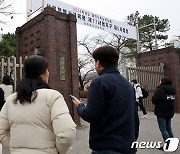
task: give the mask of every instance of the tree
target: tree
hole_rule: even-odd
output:
[[[88,57],[79,57],[78,60],[78,68],[79,76],[78,74],[80,86],[80,90],[83,90],[84,88],[84,82],[86,81],[86,77],[87,77],[89,73],[94,72],[95,69],[91,63],[94,63],[88,59],[86,58]]]
[[[4,19],[3,21],[3,16],[8,16],[13,14],[12,7],[12,3],[11,3],[7,0],[0,0],[0,23],[5,23]]]
[[[4,34],[2,37],[2,41],[0,43],[0,56],[3,56],[8,57],[14,55],[15,55],[16,46],[16,42],[15,38],[16,38],[15,34],[13,34],[7,33],[9,34]]]
[[[78,45],[78,48],[80,48],[84,51],[82,52],[84,53],[78,54],[78,67],[79,77],[80,89],[83,90],[84,88],[84,83],[89,74],[90,73],[95,71],[94,65],[94,61],[92,57],[92,53],[97,46],[98,45],[97,43],[95,44],[94,40],[91,38],[89,34],[87,35],[81,40],[77,41]]]
[[[86,79],[89,75],[91,73],[95,71],[94,65],[94,61],[92,57],[92,53],[96,48],[101,46],[104,45],[110,45],[113,47],[117,49],[118,53],[120,58],[119,59],[118,66],[122,74],[123,72],[125,76],[125,66],[128,66],[128,63],[133,61],[132,58],[134,55],[133,50],[129,50],[127,47],[129,43],[129,40],[126,38],[118,35],[112,34],[114,35],[105,33],[103,35],[102,33],[95,36],[86,35],[82,40],[78,41],[78,49],[79,47],[83,47],[82,50],[83,50],[83,54],[79,54],[78,62],[79,64],[79,69],[78,67],[79,73],[79,82],[82,89],[84,85],[83,84]]]
[[[82,40],[78,41],[79,48],[81,46],[82,46],[85,54],[83,56],[88,58],[79,60],[79,72],[84,72],[81,74],[89,73],[89,72],[93,67],[92,65],[88,70],[87,67],[92,59],[92,52],[98,47],[104,45],[110,45],[117,49],[117,50],[119,54],[119,64],[118,66],[121,73],[125,75],[125,70],[127,66],[134,66],[135,64],[135,57],[137,53],[137,45],[136,40],[126,38],[115,34],[102,33],[95,36],[86,35]],[[141,29],[140,32],[140,38],[142,49],[143,51],[152,50],[154,50],[153,49],[155,45],[155,33],[153,23],[155,18],[151,15],[145,15],[142,17],[140,16],[138,11],[134,14],[132,14],[127,17],[127,20],[128,24],[135,26],[137,22],[139,26],[140,27],[145,26],[151,24],[153,24],[152,25]],[[163,41],[167,39],[167,35],[164,35],[165,32],[169,30],[170,25],[168,19],[165,19],[161,20],[157,17],[155,17],[157,39],[162,43]],[[83,79],[79,75],[80,83],[81,85]],[[86,64],[86,65],[82,65],[82,64]]]
[[[135,65],[134,60],[134,59],[136,52],[137,51],[132,48],[131,49],[131,45],[133,45],[132,41],[134,40],[130,39],[129,39],[123,36],[122,36],[115,34],[109,34],[105,35],[102,34],[98,35],[97,35],[96,39],[98,43],[100,43],[102,45],[109,45],[115,48],[117,51],[119,55],[118,68],[123,76],[124,75],[126,74],[126,67],[129,66]]]
[[[155,45],[155,32],[153,22],[154,24],[154,18],[155,18],[156,36],[159,44],[163,46],[165,45],[165,41],[168,37],[168,35],[164,34],[170,29],[170,25],[168,19],[164,19],[160,20],[159,17],[153,17],[152,15],[148,15],[140,16],[139,12],[137,10],[134,14],[130,14],[127,18],[127,23],[130,25],[136,26],[137,23],[139,28],[139,29],[139,33],[141,46],[143,51],[152,50],[154,49]],[[135,44],[135,41],[132,41],[133,44]],[[147,26],[147,25],[151,25],[152,26]],[[144,28],[140,28],[141,27],[143,27],[144,25]],[[132,46],[134,49],[135,47],[134,45],[134,47]]]
[[[118,35],[116,34],[112,34],[104,35],[104,36],[101,34],[96,37],[97,42],[98,42],[102,45],[109,45],[115,48],[116,48],[117,51],[119,55],[119,64],[121,64],[125,59],[129,59],[130,57],[130,59],[135,56],[136,52],[136,50],[131,47],[133,45],[133,48],[136,43],[133,44],[132,41],[133,43],[133,39],[129,39],[123,36]],[[119,66],[120,68],[120,65]]]

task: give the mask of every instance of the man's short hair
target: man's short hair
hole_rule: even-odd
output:
[[[96,62],[98,60],[100,63],[102,67],[115,66],[119,65],[118,64],[119,55],[116,49],[110,46],[106,45],[107,46],[103,46],[98,48],[94,51],[92,55]]]
[[[137,81],[138,80],[134,79],[130,81],[133,82],[135,84],[137,84]]]

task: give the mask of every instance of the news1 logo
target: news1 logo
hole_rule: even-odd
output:
[[[163,149],[165,152],[173,152],[177,150],[179,142],[179,139],[177,138],[170,138],[166,139],[164,144]]]

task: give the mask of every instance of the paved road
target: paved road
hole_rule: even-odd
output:
[[[149,112],[148,114],[148,118],[146,119],[141,119],[140,122],[141,122],[140,127],[140,133],[138,141],[162,141],[162,138],[157,125],[156,118],[152,112]],[[77,133],[76,138],[74,143],[70,149],[67,154],[90,154],[91,152],[91,150],[89,148],[88,142],[89,124],[85,122],[82,119],[81,124],[81,126],[78,126],[77,129]],[[172,124],[173,128],[174,136],[180,139],[180,114],[176,114],[173,119]],[[167,154],[166,152],[160,151],[156,149],[138,149],[138,150],[137,154]],[[170,154],[180,154],[180,144],[179,147],[177,151]],[[142,114],[140,113],[139,113],[140,115]],[[0,150],[1,151],[2,151],[1,149]],[[1,154],[1,152],[0,153]]]
[[[147,119],[140,119],[140,133],[138,141],[162,141],[162,139],[156,120],[156,118],[152,112],[149,112],[148,115]],[[88,146],[88,140],[89,124],[85,122],[82,119],[81,123],[82,125],[77,128],[77,133],[75,141],[72,147],[68,152],[68,154],[90,154],[91,152],[91,151]],[[172,122],[172,126],[174,134],[174,136],[180,139],[180,114],[176,114],[173,119]],[[164,152],[156,149],[138,149],[138,150],[137,154],[168,154]],[[179,147],[176,152],[170,154],[180,154],[180,145],[179,143]],[[140,111],[139,115],[141,116],[142,113]]]

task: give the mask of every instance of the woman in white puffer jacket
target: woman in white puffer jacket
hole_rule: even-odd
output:
[[[0,143],[4,146],[10,146],[11,154],[57,154],[58,152],[61,154],[65,154],[71,145],[75,137],[76,131],[76,126],[71,117],[68,108],[64,99],[62,95],[58,91],[50,89],[48,86],[48,80],[49,76],[48,67],[48,63],[42,56],[34,55],[26,59],[24,63],[24,70],[25,76],[20,82],[16,92],[8,97],[0,113]]]

